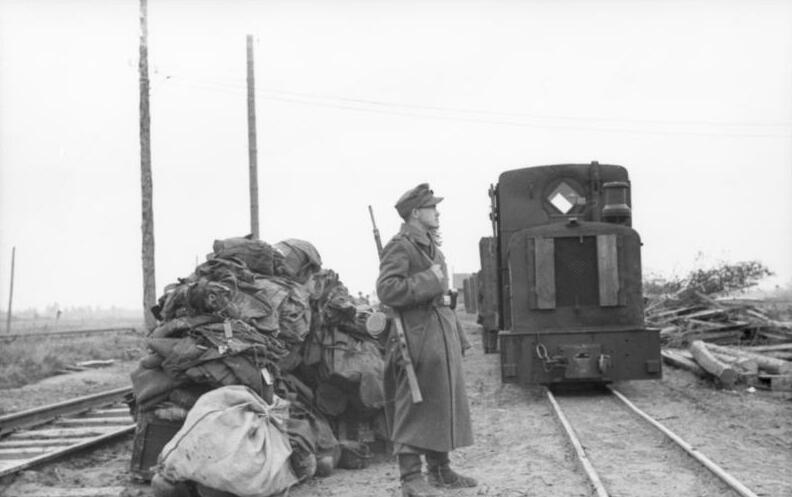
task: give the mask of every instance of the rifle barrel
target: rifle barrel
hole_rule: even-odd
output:
[[[378,255],[381,259],[383,248],[379,231],[377,227],[375,219],[371,205],[369,205],[368,208],[373,228],[373,232],[377,249],[378,251]]]

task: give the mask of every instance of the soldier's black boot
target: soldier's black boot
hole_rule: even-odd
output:
[[[461,475],[451,469],[448,454],[447,452],[438,452],[430,451],[426,455],[428,470],[428,481],[431,485],[442,488],[462,488],[475,487],[478,482],[473,478]]]
[[[398,454],[398,458],[400,474],[402,494],[403,497],[440,497],[436,490],[429,485],[424,478],[421,469],[421,460],[419,454]]]

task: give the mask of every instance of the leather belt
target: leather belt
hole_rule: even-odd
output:
[[[442,295],[435,298],[431,301],[431,305],[438,307],[450,307],[450,303],[448,298],[446,295]]]

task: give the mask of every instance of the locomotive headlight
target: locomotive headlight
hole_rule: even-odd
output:
[[[605,200],[605,204],[602,210],[602,216],[605,221],[615,223],[625,223],[631,218],[631,210],[627,202],[629,184],[626,182],[608,182],[603,185]]]
[[[598,368],[600,373],[604,374],[611,368],[612,364],[611,356],[607,354],[601,354],[598,359]]]

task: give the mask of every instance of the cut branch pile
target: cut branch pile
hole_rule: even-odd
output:
[[[760,309],[759,301],[733,299],[729,300],[715,299],[700,292],[687,289],[671,295],[656,298],[647,305],[646,312],[647,326],[660,328],[661,343],[669,347],[684,347],[696,340],[721,344],[745,344],[749,345],[766,344],[780,344],[792,342],[792,321],[781,321],[773,319]]]

